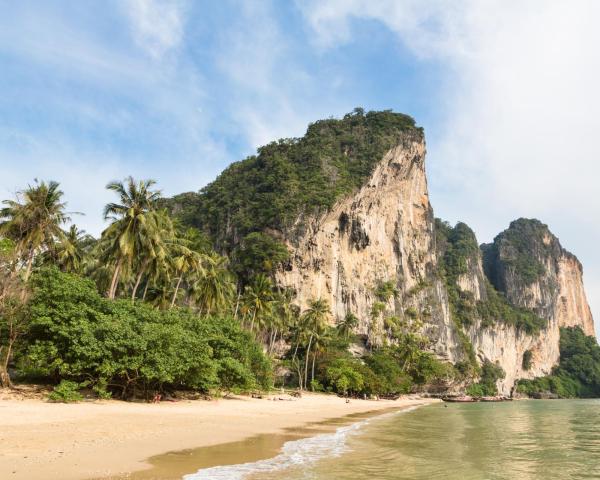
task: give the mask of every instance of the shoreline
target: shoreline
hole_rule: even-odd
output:
[[[132,403],[112,400],[66,404],[57,404],[36,400],[0,400],[0,441],[3,447],[0,453],[0,478],[33,480],[55,478],[74,480],[132,478],[131,474],[154,468],[151,461],[154,457],[215,446],[222,450],[225,445],[263,435],[290,435],[290,431],[305,432],[310,436],[310,426],[328,421],[342,421],[350,415],[370,414],[439,402],[435,400],[410,396],[396,400],[352,400],[347,404],[344,399],[333,395],[305,393],[300,399],[274,394],[261,399],[234,397],[229,399],[162,402],[158,404]]]

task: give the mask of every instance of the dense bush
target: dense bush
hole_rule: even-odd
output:
[[[62,380],[53,390],[49,395],[48,398],[51,402],[57,402],[70,403],[79,401],[83,399],[83,396],[79,393],[80,385],[76,382],[71,381],[67,380]]]
[[[505,377],[505,371],[498,365],[486,360],[481,367],[480,381],[478,383],[470,385],[466,390],[467,394],[474,396],[493,396],[498,394],[497,386],[497,381]]]
[[[47,376],[56,381],[63,379],[88,382],[92,386],[107,387],[125,397],[139,391],[185,388],[207,391],[215,388],[234,389],[267,388],[271,381],[270,364],[250,334],[244,331],[233,320],[225,318],[201,318],[186,310],[176,308],[164,311],[157,310],[145,304],[133,304],[129,301],[110,301],[101,297],[91,281],[50,268],[41,271],[32,279],[33,295],[30,303],[31,315],[28,343],[19,362],[23,371]]]
[[[337,355],[332,355],[323,363],[324,367],[319,373],[319,381],[325,388],[341,394],[362,395],[393,396],[421,389],[452,378],[453,370],[451,365],[440,362],[431,354],[420,350],[410,353],[404,348],[397,346],[378,349],[360,359],[352,357],[346,352],[337,352]]]

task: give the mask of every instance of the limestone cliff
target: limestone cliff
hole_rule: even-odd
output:
[[[496,238],[494,244],[483,246],[484,256],[474,243],[461,259],[461,268],[454,277],[448,276],[448,251],[436,233],[436,224],[429,200],[425,170],[425,144],[422,135],[407,132],[399,136],[398,144],[386,153],[361,188],[337,202],[326,213],[302,219],[303,229],[290,229],[296,233],[287,235],[286,242],[292,256],[289,266],[277,274],[278,283],[295,290],[297,303],[304,309],[311,298],[327,298],[337,319],[352,311],[360,320],[359,332],[366,335],[375,328],[372,322],[380,322],[379,329],[384,330],[383,319],[374,319],[370,312],[376,300],[375,289],[382,282],[392,281],[399,293],[385,304],[386,314],[400,318],[419,319],[423,333],[431,339],[431,349],[441,358],[454,362],[466,359],[470,343],[479,362],[486,360],[499,363],[507,375],[498,385],[501,392],[509,393],[516,379],[547,375],[558,360],[559,327],[580,325],[589,336],[594,334],[593,321],[583,287],[581,265],[574,256],[564,250],[556,238],[539,222],[520,220]],[[512,305],[532,310],[545,321],[542,330],[530,331],[506,320],[481,313],[490,310],[488,294],[493,294],[496,303],[506,301],[496,291],[501,291]],[[532,365],[527,371],[523,367],[523,356],[528,349],[532,355]],[[455,248],[458,253],[463,246],[459,241]],[[464,313],[462,320],[457,309]]]

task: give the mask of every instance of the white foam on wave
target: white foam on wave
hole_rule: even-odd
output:
[[[240,464],[213,467],[199,470],[198,472],[184,476],[182,480],[242,480],[251,475],[271,473],[297,466],[305,467],[315,463],[319,460],[328,457],[337,457],[347,451],[347,438],[361,429],[372,421],[411,411],[419,407],[415,406],[399,411],[374,417],[343,427],[338,428],[334,433],[317,435],[317,436],[286,442],[283,446],[280,454],[273,458]]]

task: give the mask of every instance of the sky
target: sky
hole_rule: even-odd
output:
[[[255,153],[256,147],[278,138],[301,136],[310,121],[344,114],[359,106],[369,109],[390,109],[412,115],[426,131],[430,196],[437,217],[469,223],[481,242],[490,241],[516,217],[535,217],[548,224],[564,245],[582,260],[588,296],[600,331],[600,200],[596,183],[600,177],[600,28],[600,1],[508,0],[326,0],[196,1],[190,0],[0,1],[0,198],[9,198],[36,179],[60,181],[70,211],[85,214],[74,216],[76,223],[95,235],[104,228],[100,210],[112,197],[104,185],[127,176],[156,179],[165,196],[201,188],[230,163]]]

